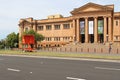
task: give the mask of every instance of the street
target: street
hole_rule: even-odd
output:
[[[120,63],[114,62],[106,62],[94,61],[76,60],[58,59],[40,58],[29,57],[25,57],[7,56],[0,56],[0,80],[120,80]]]

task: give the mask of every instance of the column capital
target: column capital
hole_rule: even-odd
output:
[[[76,18],[76,20],[79,20],[81,18]]]
[[[103,16],[103,18],[107,18],[109,16]]]
[[[75,21],[77,19],[72,19],[72,21]]]
[[[112,18],[112,16],[108,16],[108,18]]]
[[[93,18],[97,19],[99,17],[97,16],[93,17]]]
[[[88,17],[83,17],[86,19],[88,19]]]

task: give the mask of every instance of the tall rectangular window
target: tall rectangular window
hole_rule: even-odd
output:
[[[46,25],[46,30],[51,30],[52,29],[51,25]]]
[[[43,26],[39,26],[38,25],[37,30],[41,30],[39,31],[43,30]]]
[[[118,26],[118,21],[116,21],[116,26]]]
[[[29,30],[27,26],[25,29],[25,33],[26,32]]]
[[[60,28],[60,25],[54,25],[54,29],[57,30],[61,29]]]
[[[103,28],[104,24],[103,20],[98,20],[98,34],[103,34],[103,30],[104,26]]]
[[[66,29],[70,29],[70,24],[63,24],[63,28]]]
[[[93,21],[89,21],[89,34],[94,34],[94,26],[93,23],[94,25]]]
[[[85,34],[85,21],[80,21],[80,34]]]
[[[63,37],[63,41],[69,41],[70,39],[70,37]]]
[[[53,39],[50,37],[46,37],[46,39],[45,37],[46,41],[51,41]]]
[[[55,36],[54,41],[60,41],[60,37],[56,37]]]
[[[118,36],[116,36],[116,40],[118,40]]]

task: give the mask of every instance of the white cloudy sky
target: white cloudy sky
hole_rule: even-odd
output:
[[[77,8],[89,2],[91,2],[103,5],[112,4],[116,5],[115,6],[115,12],[119,12],[120,10],[120,0],[0,0],[0,39],[4,39],[6,36],[12,32],[16,32],[17,34],[18,30],[18,23],[21,18],[33,17],[35,19],[43,19],[47,17],[48,15],[57,14],[62,14],[64,16],[70,16],[70,13],[69,12],[73,10],[75,8]]]

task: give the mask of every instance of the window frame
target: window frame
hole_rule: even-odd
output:
[[[70,24],[68,23],[64,24],[63,25],[63,29],[70,29]]]
[[[44,30],[44,26],[39,26],[38,25],[37,30],[40,31]],[[41,27],[41,28],[40,29],[40,27]]]
[[[52,30],[52,25],[46,25],[46,30]]]
[[[55,26],[54,24],[54,30],[60,30],[60,24],[56,24]]]

